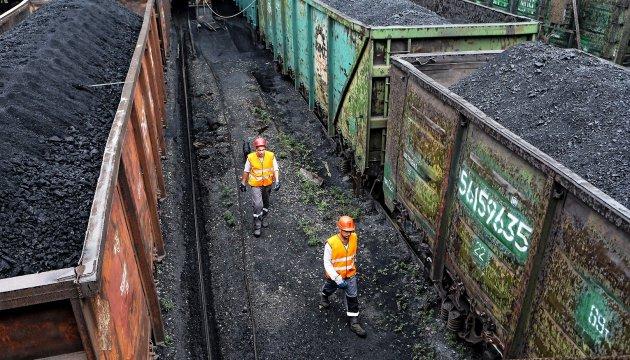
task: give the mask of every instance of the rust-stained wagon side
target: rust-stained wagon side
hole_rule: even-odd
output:
[[[506,356],[575,357],[630,354],[630,313],[630,291],[628,279],[630,256],[630,211],[562,165],[499,124],[447,87],[494,57],[499,51],[446,53],[400,55],[395,58],[391,72],[393,101],[385,164],[383,189],[388,207],[403,209],[425,234],[433,279],[441,285],[445,271],[453,281],[446,285],[444,311],[449,313],[449,326],[471,342],[485,341],[494,345]]]
[[[538,31],[538,23],[529,19],[496,11],[469,1],[453,0],[414,0],[419,4],[447,18],[457,15],[453,11],[458,11],[468,21],[461,23],[462,19],[453,18],[454,24],[440,25],[372,26],[359,21],[318,0],[236,0],[237,4],[245,11],[248,21],[257,28],[261,37],[272,50],[282,72],[293,78],[295,87],[303,94],[310,107],[327,126],[330,135],[337,135],[352,152],[357,173],[379,177],[384,160],[387,135],[386,129],[391,105],[389,69],[392,55],[406,53],[427,53],[440,51],[499,50],[534,39]]]
[[[160,155],[164,152],[163,132],[165,92],[164,87],[163,66],[166,54],[170,6],[168,1],[148,0],[146,4],[142,26],[104,153],[100,174],[95,193],[81,257],[76,267],[50,271],[0,280],[0,346],[3,358],[18,359],[62,355],[69,358],[149,358],[151,337],[156,344],[164,341],[164,330],[153,275],[153,262],[165,254],[157,211],[157,198],[165,195]]]

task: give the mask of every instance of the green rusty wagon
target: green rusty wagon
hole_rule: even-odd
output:
[[[577,1],[580,35],[578,41],[574,19],[573,2],[568,0],[479,0],[478,3],[490,6],[496,9],[539,20],[541,24],[541,38],[553,44],[564,47],[576,47],[579,40],[581,50],[625,66],[630,66],[630,3],[625,0],[587,0]]]
[[[459,0],[417,0],[416,3],[458,24],[454,25],[382,26],[370,26],[349,17],[317,0],[257,0],[257,18],[249,7],[246,11],[250,23],[259,29],[261,37],[271,49],[283,72],[293,77],[296,87],[308,101],[310,106],[326,124],[330,135],[340,134],[344,145],[353,150],[356,171],[360,174],[379,176],[385,156],[386,130],[390,106],[390,82],[388,73],[391,61],[390,56],[395,54],[444,51],[498,50],[535,38],[538,31],[538,23],[529,19],[499,12],[471,2]],[[251,4],[251,0],[236,0],[243,10]]]
[[[630,355],[630,265],[630,210],[584,180],[579,176],[507,129],[452,91],[448,87],[497,55],[499,51],[400,55],[394,58],[390,76],[392,80],[392,105],[388,127],[387,157],[384,168],[384,193],[387,206],[392,210],[399,209],[416,225],[426,243],[420,248],[430,260],[431,276],[442,291],[444,301],[442,309],[450,327],[470,342],[484,342],[493,346],[505,357],[545,357],[575,358]]]

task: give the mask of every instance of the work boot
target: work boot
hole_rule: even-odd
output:
[[[269,225],[267,218],[269,212],[264,209],[263,208],[263,212],[261,217],[262,221],[262,226],[265,228],[267,228]]]
[[[321,310],[328,309],[330,305],[330,302],[327,295],[321,294],[321,296],[319,304],[319,309]]]
[[[259,218],[255,218],[254,223],[254,231],[253,233],[255,237],[259,237],[261,234],[261,221]]]
[[[350,329],[358,336],[364,339],[367,335],[366,331],[362,328],[358,321],[358,317],[354,316],[350,318]]]

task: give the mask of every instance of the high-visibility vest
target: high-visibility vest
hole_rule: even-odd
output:
[[[352,233],[349,238],[348,245],[346,249],[339,234],[330,237],[327,241],[328,245],[331,247],[332,251],[331,261],[336,272],[344,279],[350,278],[356,274],[356,267],[355,262],[358,240],[356,233]]]
[[[265,151],[262,161],[255,152],[250,153],[247,157],[251,167],[248,179],[248,185],[256,187],[272,185],[274,178],[274,171],[273,167],[274,153],[267,151]]]

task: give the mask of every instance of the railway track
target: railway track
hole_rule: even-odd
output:
[[[179,58],[181,62],[181,77],[183,84],[183,92],[185,109],[186,125],[186,137],[188,152],[189,169],[190,173],[191,202],[193,210],[194,228],[197,260],[198,282],[201,306],[202,308],[202,322],[204,343],[207,356],[210,360],[212,357],[210,321],[208,317],[208,304],[207,300],[201,246],[200,233],[197,204],[198,201],[196,189],[196,180],[194,168],[194,157],[191,133],[191,120],[192,116],[188,94],[187,68],[186,67],[187,57],[184,38],[184,33],[180,27],[178,31],[180,41],[179,54]]]
[[[191,129],[192,125],[192,111],[188,94],[187,69],[187,45],[189,45],[194,58],[200,55],[215,83],[219,81],[204,53],[196,51],[190,23],[190,14],[187,12],[186,26],[179,26],[180,45],[180,57],[184,87],[184,93],[186,117],[186,129],[191,178],[192,198],[196,244],[200,298],[203,314],[203,334],[208,358],[212,357],[212,334],[208,310],[209,306],[206,291],[200,232],[197,207],[198,199],[195,187],[197,183],[193,166],[195,158]],[[252,336],[252,346],[254,359],[259,359],[257,343],[257,329],[255,317],[253,313],[252,296],[246,249],[246,235],[242,225],[244,218],[237,227],[241,243],[241,256],[248,311]],[[224,115],[231,130],[233,125],[229,119],[233,119],[228,108],[222,105]],[[225,104],[225,96],[219,88],[219,98],[222,104]],[[233,152],[233,162],[237,165],[240,161],[238,154]],[[241,197],[237,195],[236,200],[239,209],[243,209]],[[240,174],[239,169],[236,165],[233,169],[237,178]],[[189,42],[185,42],[185,33],[188,33]],[[230,135],[228,141],[231,145],[233,141]]]

